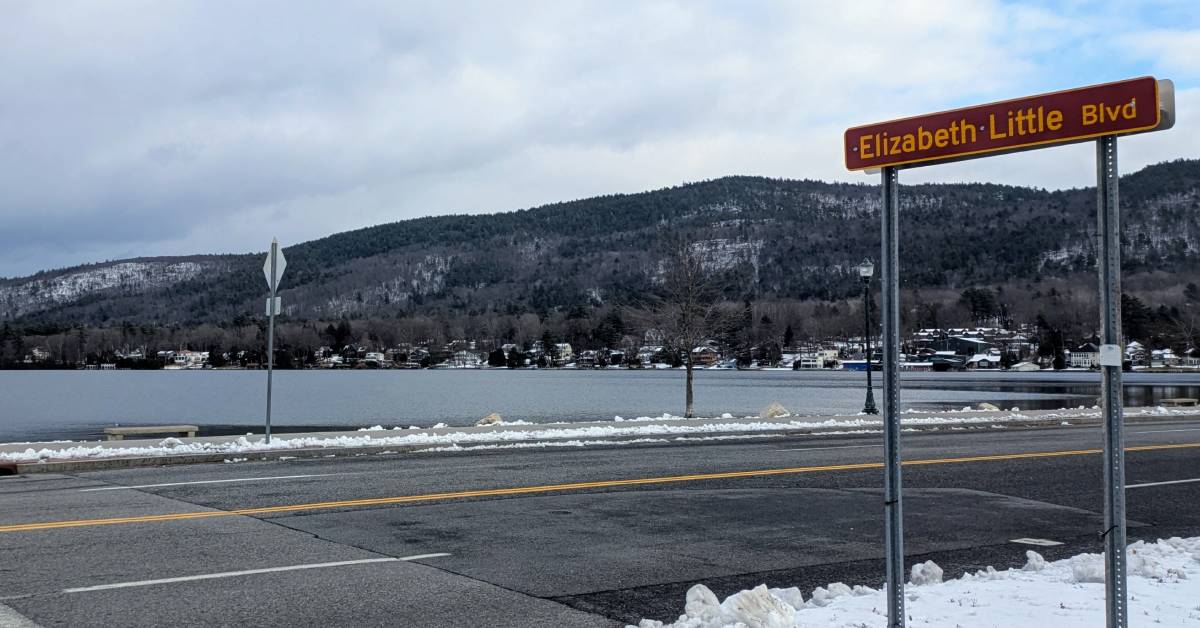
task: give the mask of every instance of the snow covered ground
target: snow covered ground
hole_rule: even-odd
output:
[[[913,566],[912,581],[906,588],[906,611],[909,626],[985,627],[1048,626],[1067,628],[1104,626],[1105,620],[1104,566],[1101,554],[1083,554],[1050,563],[1031,550],[1025,568],[997,571],[992,568],[942,583],[942,571],[932,561]],[[815,589],[810,598],[805,600],[798,589],[767,589],[764,585],[735,594],[720,602],[704,585],[696,585],[687,593],[683,614],[673,623],[642,619],[637,628],[861,628],[886,625],[885,591],[836,583]],[[1129,625],[1200,626],[1200,537],[1182,539],[1177,537],[1152,543],[1136,542],[1128,547]]]
[[[686,439],[735,433],[763,437],[809,432],[828,434],[860,433],[882,429],[882,419],[877,415],[830,417],[783,417],[774,421],[754,418],[735,419],[727,415],[712,419],[690,419],[667,415],[584,424],[531,424],[518,420],[481,428],[449,428],[441,424],[432,428],[397,427],[387,430],[379,426],[337,435],[280,434],[269,444],[261,437],[216,437],[189,439],[168,438],[151,445],[133,442],[37,444],[23,448],[0,444],[0,462],[29,463],[50,460],[69,460],[202,454],[235,454],[306,449],[382,447],[435,447],[451,450],[466,446],[495,447],[518,442],[529,446],[585,446],[599,443],[599,439],[632,439],[619,441],[605,440],[602,444],[615,445],[654,442],[646,439]],[[1040,423],[1053,424],[1101,417],[1099,409],[1023,412],[1018,410],[983,412],[966,408],[960,411],[930,413],[905,411],[902,421],[903,429],[1002,429],[1010,424]],[[1149,416],[1164,417],[1194,415],[1196,410],[1158,408],[1126,409],[1126,417]]]

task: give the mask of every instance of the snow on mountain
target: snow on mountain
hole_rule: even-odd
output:
[[[198,277],[207,270],[212,270],[220,263],[184,261],[175,262],[153,261],[127,261],[108,265],[71,271],[49,277],[35,276],[21,283],[0,286],[0,309],[7,318],[19,316],[26,313],[73,302],[94,294],[107,291],[119,291],[125,293],[137,293],[168,286]]]

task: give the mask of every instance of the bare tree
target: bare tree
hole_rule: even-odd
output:
[[[720,295],[713,277],[705,267],[702,251],[688,237],[671,238],[662,269],[662,294],[643,307],[636,317],[643,319],[646,327],[652,327],[662,334],[665,349],[673,356],[683,353],[683,364],[686,370],[685,387],[685,418],[694,418],[694,349],[716,332],[727,318],[720,303]]]
[[[1200,314],[1194,311],[1190,304],[1186,304],[1177,315],[1171,318],[1180,345],[1184,351],[1191,349],[1200,349]]]

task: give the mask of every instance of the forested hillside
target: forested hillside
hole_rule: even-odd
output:
[[[536,315],[542,320],[554,312],[587,311],[637,303],[654,291],[662,271],[663,243],[673,237],[689,237],[722,282],[725,299],[742,303],[808,303],[814,309],[859,294],[853,266],[878,252],[878,186],[736,176],[637,194],[598,197],[500,214],[419,218],[347,232],[284,248],[289,262],[281,291],[286,315],[293,321],[421,317],[439,321],[460,317]],[[901,250],[904,287],[925,299],[955,301],[962,290],[980,286],[1039,293],[1048,286],[1092,285],[1071,278],[1092,277],[1095,198],[1092,189],[1055,191],[987,184],[901,186]],[[41,273],[30,277],[0,280],[0,319],[21,329],[127,325],[186,327],[229,324],[262,314],[264,291],[261,254],[127,260]],[[1121,178],[1124,260],[1127,276],[1154,276],[1153,289],[1172,289],[1194,280],[1200,260],[1200,161],[1182,160],[1153,166]],[[1080,304],[1046,304],[1039,311],[1070,307]]]

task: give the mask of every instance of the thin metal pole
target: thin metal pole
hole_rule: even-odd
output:
[[[1126,578],[1126,530],[1122,375],[1122,364],[1101,364],[1101,393],[1105,423],[1104,456],[1105,505],[1104,520],[1106,603],[1106,625],[1110,628],[1126,628],[1128,624]],[[1098,268],[1100,286],[1101,344],[1116,346],[1119,356],[1123,357],[1121,333],[1121,286],[1117,146],[1117,136],[1105,136],[1097,139],[1097,214],[1100,249]]]
[[[898,375],[899,357],[898,196],[897,171],[895,167],[882,168],[881,246],[882,316],[883,382],[883,408],[885,444],[885,539],[887,584],[888,628],[901,628],[905,625],[903,528],[901,494],[899,387]]]
[[[270,253],[270,296],[267,306],[269,320],[267,346],[268,360],[267,393],[265,425],[265,439],[268,445],[271,441],[271,418],[272,396],[273,362],[274,329],[275,319],[275,300],[277,288],[277,267],[278,245],[277,240],[273,240]]]
[[[865,322],[864,330],[865,336],[865,351],[867,378],[866,384],[867,388],[866,398],[863,413],[873,415],[878,413],[873,394],[870,335],[871,335],[871,326],[870,301],[869,294],[871,277],[864,277],[864,300]]]

